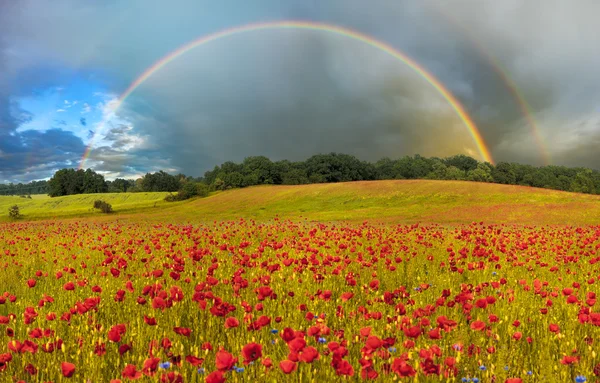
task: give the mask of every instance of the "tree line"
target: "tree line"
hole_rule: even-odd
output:
[[[586,168],[571,168],[563,166],[545,166],[539,167],[515,163],[501,162],[496,165],[486,162],[480,162],[466,155],[457,155],[445,158],[432,157],[428,158],[419,155],[407,156],[397,159],[383,158],[373,163],[362,161],[351,155],[334,153],[315,155],[304,161],[294,162],[285,160],[274,162],[263,156],[249,157],[240,163],[226,162],[205,173],[202,181],[215,190],[220,190],[264,184],[283,184],[287,185],[372,180],[411,179],[460,180],[538,187],[559,190],[595,194],[600,194],[600,172]]]
[[[0,185],[0,194],[25,195],[46,193],[53,197],[74,194],[116,192],[173,192],[168,200],[186,199],[198,195],[203,196],[212,191],[266,184],[281,185],[290,185],[371,180],[414,179],[461,180],[527,186],[593,194],[600,194],[600,172],[587,168],[572,168],[554,165],[538,167],[516,163],[502,162],[495,165],[464,155],[457,155],[445,158],[427,158],[419,155],[407,156],[397,159],[383,158],[374,163],[360,160],[352,155],[332,153],[315,155],[303,161],[292,162],[287,160],[273,161],[264,156],[247,157],[240,163],[228,161],[205,173],[203,177],[194,178],[183,174],[172,175],[162,171],[147,174],[135,180],[119,178],[112,181],[105,180],[104,176],[89,169],[85,170],[63,169],[57,171],[49,181],[34,181],[27,184],[10,185]]]

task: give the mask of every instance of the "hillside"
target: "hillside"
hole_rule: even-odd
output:
[[[0,220],[7,221],[8,206],[19,204],[26,219],[36,219],[89,216],[95,219],[130,219],[159,220],[167,222],[201,222],[217,220],[231,220],[239,218],[269,220],[277,216],[295,220],[346,221],[359,222],[365,220],[398,223],[426,222],[446,224],[454,224],[475,222],[542,225],[549,224],[598,224],[600,220],[600,196],[565,192],[526,187],[461,181],[393,180],[286,186],[259,186],[218,192],[206,198],[168,204],[162,200],[166,193],[139,193],[80,195],[54,198],[40,197],[31,200],[14,197],[0,197]],[[94,211],[91,207],[95,199],[103,199],[112,204],[117,214],[106,216]]]
[[[197,199],[179,207],[158,212],[154,217],[172,221],[188,220],[193,221],[229,220],[238,218],[271,219],[277,215],[283,218],[328,221],[353,221],[374,220],[392,223],[430,222],[435,223],[467,223],[483,221],[487,223],[560,224],[598,224],[600,220],[600,196],[572,193],[527,187],[460,181],[394,180],[286,186],[259,186],[222,192],[203,199]]]
[[[33,195],[32,199],[10,196],[0,196],[0,221],[4,221],[8,220],[8,210],[10,206],[17,205],[19,206],[24,219],[35,219],[56,218],[76,216],[85,216],[87,215],[96,216],[100,213],[93,209],[93,202],[98,199],[104,200],[112,205],[115,210],[121,213],[136,211],[141,211],[156,206],[160,206],[168,204],[162,200],[169,193],[161,192],[155,193],[118,193],[84,194],[51,198],[46,195]]]

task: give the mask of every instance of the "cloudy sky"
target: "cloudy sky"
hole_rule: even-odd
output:
[[[302,160],[313,154],[333,151],[353,154],[365,160],[416,154],[442,156],[463,153],[482,158],[468,130],[444,97],[412,68],[382,50],[359,40],[325,31],[278,28],[234,34],[194,48],[156,71],[120,104],[117,100],[127,87],[158,60],[184,44],[222,30],[251,23],[296,20],[332,24],[366,34],[410,56],[437,79],[461,102],[479,129],[495,161],[515,161],[537,165],[546,163],[600,168],[600,10],[598,0],[368,0],[173,0],[104,0],[21,0],[0,2],[0,182],[15,182],[49,178],[56,169],[79,166],[87,146],[93,147],[85,164],[110,178],[135,176],[160,169],[197,176],[225,160],[239,161],[250,155],[265,155],[273,159]],[[537,139],[532,128],[532,120],[539,131]]]

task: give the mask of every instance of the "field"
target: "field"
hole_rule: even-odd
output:
[[[596,224],[600,215],[600,196],[517,186],[457,181],[397,180],[290,186],[260,186],[214,193],[210,197],[170,204],[162,200],[167,193],[138,193],[83,195],[54,198],[34,196],[33,200],[16,197],[0,197],[0,221],[8,221],[8,207],[18,203],[27,220],[52,218],[83,217],[105,220],[101,213],[91,209],[94,199],[103,199],[112,204],[119,219],[130,219],[135,222],[141,219],[159,222],[211,222],[215,220],[255,219],[263,221],[279,217],[298,221],[311,220],[326,222],[339,221],[357,223],[364,221],[387,223],[412,223],[421,222],[447,224],[458,224],[476,222],[516,224],[553,225],[575,225]]]
[[[334,381],[503,382],[597,382],[600,378],[600,358],[596,352],[600,336],[600,314],[596,296],[600,275],[600,226],[591,226],[600,201],[597,197],[527,188],[459,182],[390,182],[288,187],[260,187],[218,193],[209,197],[135,214],[130,210],[114,215],[0,224],[0,377],[2,381],[49,382],[125,382],[131,380],[154,382]],[[493,215],[480,213],[486,207],[495,207]],[[396,224],[420,220],[425,223]],[[559,225],[561,219],[573,225]]]
[[[10,206],[18,205],[25,219],[42,219],[91,216],[98,215],[98,211],[93,209],[93,202],[98,199],[104,200],[112,205],[114,209],[123,212],[128,212],[139,211],[142,209],[158,207],[165,205],[164,197],[170,193],[159,192],[155,193],[118,193],[90,194],[67,196],[51,198],[46,195],[33,195],[31,199],[12,196],[0,196],[0,221],[8,221],[8,210]]]

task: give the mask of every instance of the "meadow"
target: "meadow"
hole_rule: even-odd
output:
[[[600,270],[600,226],[590,226],[598,201],[591,196],[509,186],[427,181],[412,183],[386,181],[373,188],[374,183],[249,188],[229,191],[159,209],[60,220],[24,221],[0,225],[0,377],[2,381],[45,382],[123,382],[134,380],[153,382],[333,381],[504,382],[594,382],[600,380],[600,358],[596,351],[600,336],[600,316],[596,294]],[[500,206],[495,213],[473,220],[479,206]],[[514,214],[522,219],[519,225],[509,224]],[[392,220],[419,220],[424,223],[397,223]],[[429,223],[438,213],[443,224]],[[571,220],[571,225],[558,225],[559,219]]]
[[[103,200],[111,204],[115,210],[119,210],[122,213],[139,211],[148,208],[160,207],[168,204],[164,201],[164,197],[170,193],[163,192],[143,192],[141,193],[109,193],[87,194],[74,195],[50,198],[48,195],[32,195],[31,199],[14,196],[0,196],[0,221],[8,221],[8,208],[14,205],[18,205],[21,211],[23,218],[27,220],[93,216],[97,215],[99,211],[93,209],[93,204],[95,200]]]
[[[596,195],[573,193],[529,187],[460,181],[414,180],[388,180],[288,186],[281,185],[259,186],[216,192],[208,197],[181,202],[169,203],[162,200],[167,193],[115,193],[79,195],[51,198],[44,196],[33,196],[33,200],[16,197],[0,196],[0,221],[8,221],[8,207],[18,203],[26,220],[84,217],[100,220],[152,220],[158,222],[211,222],[215,220],[234,220],[240,218],[268,221],[276,217],[300,221],[343,222],[360,223],[365,219],[381,223],[412,223],[421,222],[447,224],[451,225],[483,221],[489,223],[550,225],[577,225],[596,224],[600,215],[600,196]],[[113,206],[116,215],[108,218],[92,208],[95,199],[105,200]]]

